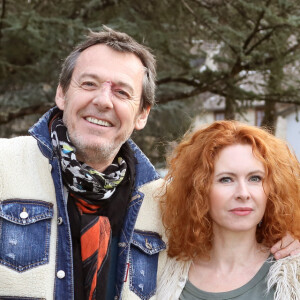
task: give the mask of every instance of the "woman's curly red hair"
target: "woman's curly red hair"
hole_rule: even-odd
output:
[[[209,215],[208,197],[214,171],[214,161],[220,150],[227,146],[235,144],[248,144],[252,146],[254,156],[263,163],[266,173],[264,184],[268,184],[270,190],[266,208],[261,227],[257,227],[257,241],[268,247],[270,247],[283,237],[288,231],[298,238],[300,237],[300,190],[299,179],[300,171],[298,159],[291,152],[285,142],[277,138],[265,130],[234,121],[217,121],[206,127],[184,137],[181,143],[177,146],[169,160],[169,170],[166,178],[167,182],[166,191],[161,199],[161,205],[163,221],[166,228],[169,241],[168,253],[170,257],[175,257],[180,260],[188,260],[197,257],[207,257],[212,246],[213,235],[212,228],[212,221]]]

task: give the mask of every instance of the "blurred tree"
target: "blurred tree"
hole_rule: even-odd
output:
[[[190,48],[194,57],[208,57],[212,52],[212,47],[215,53],[212,59],[213,65],[200,68],[190,68],[183,70],[174,76],[161,76],[158,82],[159,86],[180,83],[192,89],[185,93],[179,92],[165,93],[159,97],[161,103],[176,99],[182,99],[208,91],[226,98],[226,107],[225,112],[228,119],[234,118],[234,113],[242,108],[241,101],[264,100],[270,105],[277,103],[291,103],[300,104],[299,81],[298,73],[286,72],[289,65],[299,61],[300,47],[299,35],[300,31],[300,2],[295,0],[258,0],[248,1],[240,0],[236,1],[228,0],[181,0],[180,4],[186,8],[185,19],[180,22],[185,28],[184,42],[179,43],[182,51],[184,46],[187,54]],[[275,122],[265,119],[265,123],[272,126]],[[192,62],[193,57],[186,61]]]
[[[173,101],[167,103],[164,105],[158,105],[153,108],[148,120],[145,128],[141,131],[135,131],[132,137],[137,144],[139,145],[143,152],[148,154],[147,155],[153,164],[154,163],[156,167],[163,168],[165,164],[165,157],[167,153],[171,151],[176,143],[185,133],[191,127],[192,117],[195,114],[192,110],[193,105],[189,100],[190,107],[181,101]]]
[[[227,119],[233,119],[236,113],[242,113],[244,106],[249,106],[249,102],[259,100],[266,100],[264,124],[274,128],[276,103],[289,103],[300,104],[299,81],[299,73],[288,72],[289,67],[299,61],[300,49],[299,35],[300,23],[300,3],[296,0],[258,0],[248,1],[240,0],[236,1],[230,0],[155,0],[143,2],[124,0],[117,3],[104,18],[105,22],[120,30],[125,30],[154,49],[158,60],[158,85],[157,98],[159,104],[167,103],[174,100],[184,100],[208,92],[225,98],[226,105],[225,112]]]
[[[58,1],[51,1],[23,0],[19,1],[11,0],[2,0],[2,9],[0,23],[0,100],[1,108],[0,122],[6,122],[15,117],[28,114],[34,112],[44,112],[53,102],[53,97],[56,85],[60,61],[79,38],[77,37],[85,30],[84,25],[79,18],[72,19],[71,15],[75,8],[75,3],[66,0]]]
[[[178,122],[181,111],[197,112],[186,107],[191,104],[190,99],[207,92],[226,98],[226,118],[233,118],[236,112],[241,112],[243,106],[254,100],[266,100],[265,124],[274,125],[271,108],[274,113],[274,103],[291,103],[300,104],[299,77],[294,67],[299,60],[300,4],[298,0],[154,0],[144,1],[122,0],[2,0],[0,11],[0,123],[8,123],[11,119],[33,113],[40,114],[52,105],[61,62],[83,35],[87,33],[87,29],[100,30],[102,23],[128,33],[153,49],[158,61],[158,85],[157,98],[160,106],[155,109],[155,117],[167,120],[166,111],[179,118],[168,118],[174,120],[175,130],[178,134],[182,131]],[[172,129],[161,124],[160,130],[152,126],[162,137],[177,138],[168,134]],[[181,100],[180,106],[177,102],[171,103],[175,100]],[[181,128],[188,128],[188,124]]]

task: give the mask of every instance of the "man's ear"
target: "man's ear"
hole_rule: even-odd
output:
[[[142,111],[138,116],[135,123],[135,128],[136,130],[140,130],[144,128],[147,122],[148,116],[151,108],[149,105],[148,107],[143,109]]]
[[[56,91],[55,101],[57,106],[60,110],[64,110],[65,104],[65,96],[61,86],[59,84]]]

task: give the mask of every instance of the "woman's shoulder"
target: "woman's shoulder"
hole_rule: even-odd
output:
[[[275,261],[270,268],[267,279],[268,291],[275,287],[275,293],[274,300],[293,299],[300,299],[300,255],[291,256]]]

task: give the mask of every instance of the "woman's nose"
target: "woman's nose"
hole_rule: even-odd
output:
[[[236,199],[237,199],[245,201],[243,200],[249,200],[250,198],[250,194],[247,184],[244,182],[240,182],[237,184],[236,191]]]

